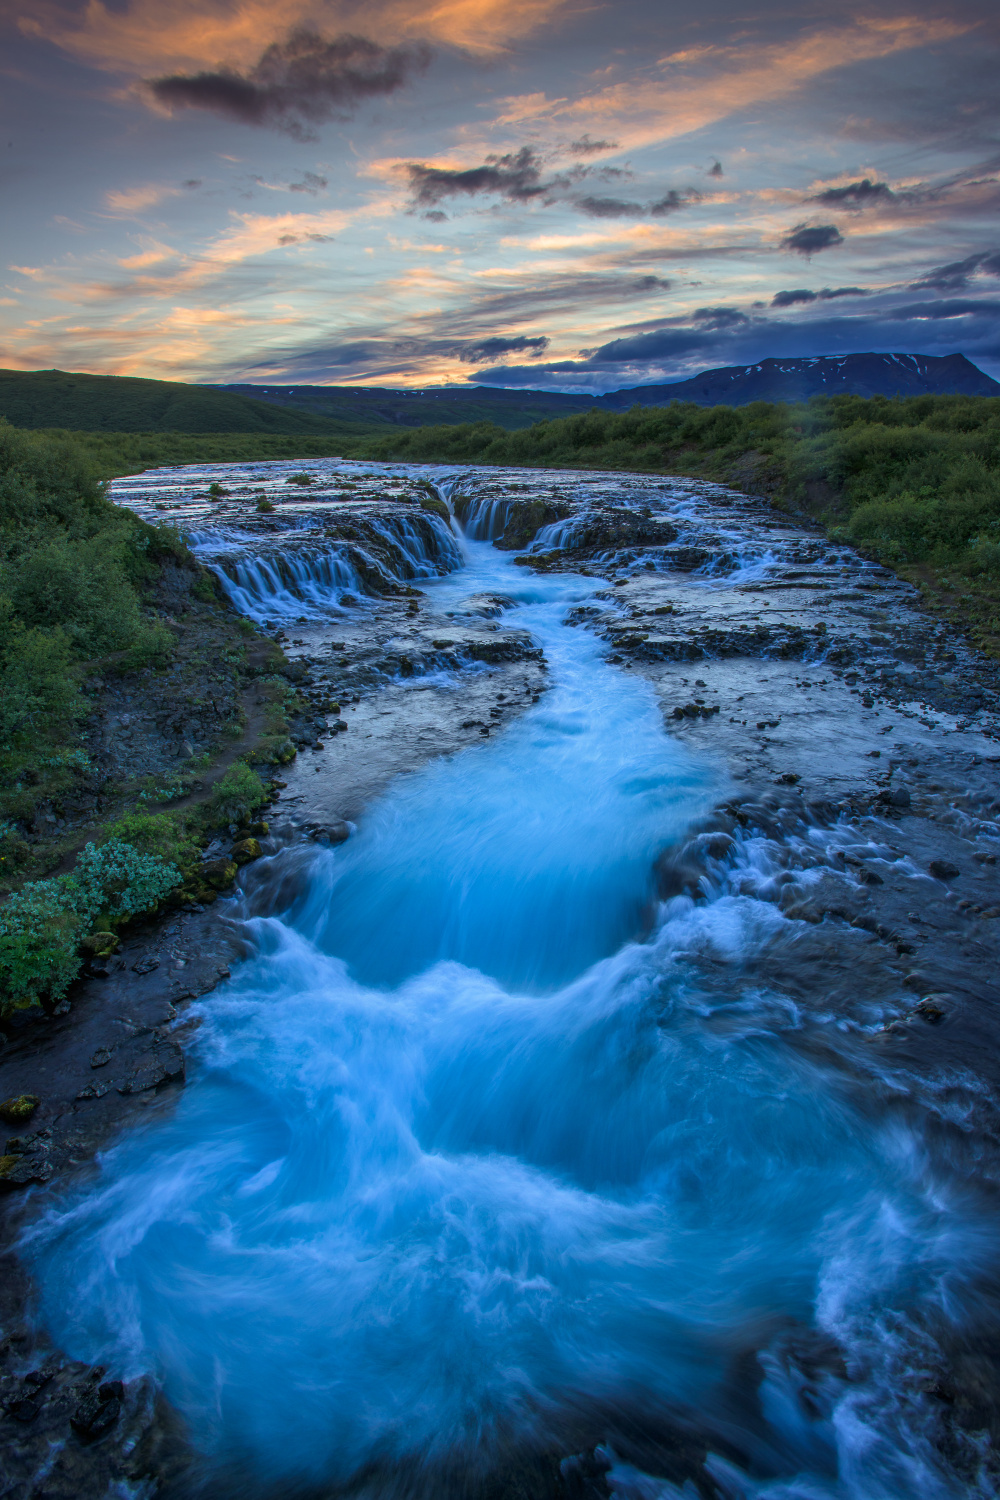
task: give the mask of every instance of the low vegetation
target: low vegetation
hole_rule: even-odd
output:
[[[833,539],[852,543],[924,588],[929,602],[965,622],[982,648],[1000,651],[1000,399],[984,397],[931,396],[897,399],[838,396],[796,405],[756,403],[740,408],[706,408],[687,403],[615,413],[595,411],[510,432],[488,423],[397,432],[364,445],[365,458],[643,471],[711,478],[768,496],[777,506],[805,513],[824,525]]]
[[[66,437],[20,431],[0,421],[0,882],[0,1016],[33,1004],[57,1006],[85,960],[116,945],[116,929],[170,900],[215,898],[199,875],[204,848],[218,830],[243,823],[268,800],[268,789],[244,757],[263,767],[289,758],[286,711],[296,702],[279,650],[227,607],[207,574],[171,528],[151,526],[109,501],[88,449]],[[203,721],[202,750],[174,749],[170,770],[141,770],[162,763],[167,743],[180,742],[177,719]],[[247,739],[246,691],[251,682],[264,709]],[[129,737],[139,709],[145,748],[122,738],[122,708]],[[115,734],[91,733],[91,721],[102,712]]]

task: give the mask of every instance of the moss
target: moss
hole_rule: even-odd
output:
[[[9,1098],[0,1103],[0,1115],[6,1122],[16,1125],[22,1124],[32,1117],[40,1102],[39,1097],[29,1094],[22,1095]]]

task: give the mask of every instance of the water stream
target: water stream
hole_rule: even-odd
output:
[[[650,688],[604,661],[608,648],[564,618],[601,583],[576,574],[532,575],[483,540],[463,540],[464,567],[428,584],[438,606],[489,590],[517,601],[504,622],[529,630],[544,649],[553,688],[502,734],[397,781],[343,847],[317,850],[288,909],[246,919],[256,953],[203,1006],[188,1081],[172,1118],[113,1147],[95,1184],[52,1205],[28,1236],[46,1322],[64,1350],[128,1376],[154,1370],[226,1494],[228,1485],[269,1493],[474,1494],[480,1477],[539,1452],[556,1452],[569,1485],[578,1448],[599,1446],[609,1491],[630,1500],[714,1494],[804,1500],[987,1494],[944,1465],[917,1375],[976,1312],[977,1280],[990,1261],[996,1223],[932,1151],[929,1120],[904,1093],[856,1064],[857,1041],[831,1014],[805,1014],[775,985],[743,980],[740,966],[790,927],[776,908],[741,895],[735,875],[721,872],[710,903],[656,902],[653,860],[726,790],[720,771],[670,739]],[[699,1453],[696,1478],[670,1467],[668,1433],[686,1434]]]

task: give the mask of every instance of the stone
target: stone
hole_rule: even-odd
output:
[[[158,1086],[164,1082],[185,1078],[185,1064],[183,1052],[177,1043],[169,1042],[162,1044],[156,1049],[140,1057],[128,1078],[118,1086],[118,1092],[123,1095],[138,1094]]]
[[[960,876],[961,872],[957,866],[945,859],[936,858],[930,861],[928,868],[932,875],[941,880],[949,880]]]
[[[43,1156],[34,1154],[24,1156],[12,1153],[0,1157],[0,1188],[12,1189],[36,1183],[46,1183],[51,1177],[54,1171],[51,1165]]]
[[[257,838],[251,837],[236,842],[230,852],[230,857],[237,865],[241,866],[260,858],[263,852]]]
[[[315,840],[324,840],[336,845],[347,840],[350,835],[350,826],[344,821],[338,820],[329,824],[312,829],[309,836]]]
[[[20,1124],[31,1118],[40,1103],[39,1097],[29,1094],[25,1094],[18,1096],[13,1096],[0,1103],[0,1117],[11,1124]]]
[[[91,1385],[78,1388],[78,1404],[70,1419],[71,1425],[80,1435],[91,1438],[101,1435],[117,1422],[121,1414],[124,1387],[121,1381],[110,1381],[97,1385]]]
[[[102,1098],[111,1090],[112,1084],[110,1080],[105,1079],[100,1081],[94,1080],[77,1093],[76,1098],[79,1101]]]
[[[210,887],[216,890],[223,890],[232,885],[238,872],[238,865],[230,857],[206,862],[199,867],[198,873],[201,880]]]
[[[934,1025],[946,1016],[948,1008],[948,1003],[952,997],[944,994],[930,994],[923,997],[911,1014],[918,1015],[930,1023]]]
[[[91,1056],[90,1061],[90,1065],[93,1070],[107,1065],[111,1059],[112,1053],[109,1048],[103,1047],[96,1050]]]
[[[119,951],[122,945],[116,934],[108,931],[99,931],[82,938],[79,945],[80,949],[84,952],[99,958],[105,958]]]

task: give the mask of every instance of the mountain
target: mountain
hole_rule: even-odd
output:
[[[0,369],[0,414],[17,427],[50,428],[102,432],[257,433],[328,436],[337,430],[331,422],[305,412],[281,409],[270,402],[232,394],[218,388],[127,377],[90,375],[51,370],[25,372]]]
[[[816,395],[852,394],[864,397],[929,394],[1000,395],[1000,386],[960,354],[947,356],[859,353],[842,356],[764,360],[756,364],[707,370],[683,382],[627,388],[599,397],[487,386],[442,387],[419,390],[372,387],[248,385],[203,386],[130,377],[98,376],[51,370],[27,372],[0,370],[0,414],[16,426],[98,432],[249,433],[326,437],[353,436],[394,425],[413,428],[427,425],[491,422],[512,431],[540,421],[592,410],[624,410],[634,405],[659,406],[678,400],[704,405],[802,401]]]
[[[635,404],[646,406],[666,405],[674,399],[704,405],[744,405],[754,401],[796,402],[822,395],[850,394],[864,397],[956,394],[1000,397],[1000,385],[977,368],[964,355],[934,356],[884,353],[857,353],[845,355],[787,359],[766,359],[753,365],[709,369],[683,382],[625,389],[600,397],[600,405],[623,410]]]

